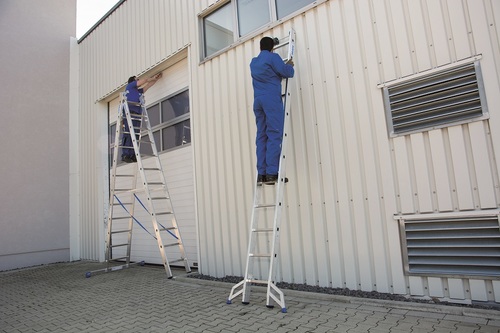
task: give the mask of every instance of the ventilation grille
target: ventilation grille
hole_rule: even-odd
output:
[[[464,277],[465,276],[500,277],[500,229],[498,216],[489,216],[485,217],[439,219],[429,220],[414,220],[410,221],[400,220],[404,244],[403,248],[406,270],[409,275],[424,275]]]
[[[479,61],[448,70],[439,72],[410,81],[385,87],[384,92],[386,107],[391,135],[395,135],[441,127],[448,125],[466,122],[484,115],[486,109],[482,102],[483,89],[479,65]]]

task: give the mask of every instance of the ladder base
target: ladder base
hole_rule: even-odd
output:
[[[145,264],[144,260],[139,262],[135,262],[126,264],[111,266],[110,268],[109,266],[105,268],[86,272],[85,275],[86,278],[90,278],[93,274],[98,273],[105,273],[124,269],[129,268],[134,265],[137,265],[144,266]]]
[[[267,293],[266,297],[267,301],[266,307],[270,308],[274,308],[274,304],[271,304],[271,300],[272,300],[281,307],[281,312],[286,313],[287,311],[285,306],[284,293],[272,282],[268,281],[245,279],[232,287],[231,292],[225,304],[232,304],[232,300],[242,294],[242,304],[246,305],[250,304],[249,300],[250,290],[250,286],[253,284],[262,284],[267,285]],[[241,287],[240,291],[237,289]]]

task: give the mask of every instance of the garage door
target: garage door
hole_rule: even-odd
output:
[[[163,77],[152,87],[145,94],[148,113],[151,119],[157,117],[158,121],[152,123],[158,151],[162,150],[160,157],[168,188],[188,259],[193,267],[197,267],[197,244],[195,218],[193,151],[190,141],[189,92],[188,61],[184,59],[163,71]],[[154,235],[150,217],[144,208],[139,204],[135,207],[134,217],[139,221],[134,223],[131,260],[157,264],[163,264],[161,258]],[[109,103],[111,133],[114,133],[119,103],[119,99],[117,98]],[[179,100],[182,105],[182,115],[178,117],[168,115],[174,113],[166,110],[173,107],[179,107]],[[167,254],[170,261],[178,258],[177,248],[167,249]],[[117,167],[122,169],[120,173],[133,169],[135,165],[122,163]],[[153,158],[142,159],[145,165],[154,163]],[[174,240],[164,239],[172,236],[162,234],[164,243],[170,243]],[[182,138],[172,133],[178,132],[179,127],[183,132]],[[113,134],[110,139],[111,146],[114,141]],[[137,187],[141,187],[139,175]],[[117,257],[121,253],[115,252],[113,256]],[[117,179],[117,188],[121,185]],[[143,201],[143,197],[139,196],[139,200]],[[119,251],[118,247],[115,251]]]

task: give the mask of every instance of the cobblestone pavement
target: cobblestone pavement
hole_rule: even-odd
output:
[[[175,278],[168,280],[162,267],[152,266],[137,266],[109,273],[94,274],[89,278],[84,277],[86,272],[102,268],[105,264],[90,262],[76,262],[54,264],[19,270],[0,272],[0,332],[216,332],[377,332],[381,333],[396,332],[461,332],[500,332],[500,311],[475,309],[452,306],[373,300],[284,290],[288,313],[282,313],[278,307],[270,309],[265,306],[265,294],[261,288],[253,288],[249,305],[243,305],[240,298],[234,300],[233,304],[225,304],[232,285],[225,283],[186,278],[184,271],[174,271]]]

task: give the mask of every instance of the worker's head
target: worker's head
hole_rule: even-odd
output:
[[[132,76],[128,79],[128,83],[130,83],[134,81],[136,81],[136,76]]]
[[[275,45],[275,42],[273,38],[269,37],[263,37],[260,41],[260,50],[263,51],[263,50],[272,51]]]

